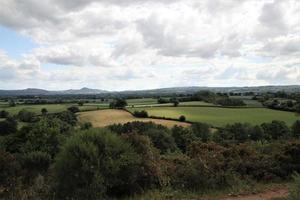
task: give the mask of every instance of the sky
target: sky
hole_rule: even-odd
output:
[[[71,0],[0,0],[0,89],[12,89],[39,88],[53,90],[75,89],[85,87],[109,90],[133,90],[185,86],[244,86],[300,84],[300,0],[294,0]]]

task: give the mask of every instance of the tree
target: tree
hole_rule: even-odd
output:
[[[19,120],[23,122],[26,122],[31,123],[36,121],[37,120],[35,114],[35,113],[28,111],[24,109],[20,111],[19,110],[18,116],[17,114]]]
[[[17,132],[17,128],[18,124],[16,120],[13,118],[10,117],[3,121],[0,121],[0,136],[2,136],[12,134],[16,132]]]
[[[250,139],[256,141],[263,140],[264,138],[264,134],[263,129],[259,126],[253,126],[255,127],[251,127],[249,131]]]
[[[48,112],[49,111],[45,108],[42,108],[41,111],[42,115],[46,115]]]
[[[11,99],[9,102],[9,106],[11,107],[15,107],[16,105],[15,101]]]
[[[147,118],[148,116],[148,115],[147,111],[143,110],[141,111],[134,111],[133,115],[136,117],[143,118]]]
[[[183,115],[182,115],[179,117],[179,121],[184,122],[186,121],[186,117]]]
[[[110,103],[109,107],[114,109],[114,108],[118,109],[122,109],[126,107],[127,105],[127,103],[125,99],[123,99],[119,98],[114,100]]]
[[[179,101],[178,100],[174,100],[176,101],[173,101],[173,106],[176,107],[179,105]]]
[[[73,113],[76,113],[80,111],[78,107],[76,106],[72,106],[68,108],[68,112],[69,111]]]
[[[273,120],[271,123],[264,123],[261,125],[264,131],[265,135],[269,137],[270,139],[274,139],[287,138],[290,136],[290,130],[284,121]]]
[[[300,122],[298,119],[297,122],[296,120],[292,126],[292,133],[294,137],[300,137]]]
[[[198,138],[205,142],[207,142],[209,140],[210,134],[210,126],[208,124],[202,123],[193,123],[191,127],[191,129],[194,135]]]
[[[84,102],[83,101],[79,101],[78,104],[79,106],[83,106],[84,104]]]
[[[0,118],[6,118],[10,115],[9,114],[7,111],[3,110],[1,111],[0,112]]]
[[[55,164],[55,175],[57,182],[56,190],[59,199],[105,199],[106,196],[114,196],[130,194],[137,191],[136,181],[138,176],[141,159],[130,144],[123,140],[115,134],[105,129],[90,129],[76,134],[72,137],[63,145],[62,150],[58,155]]]
[[[80,129],[83,130],[87,130],[93,127],[91,122],[85,122],[81,124],[80,125]]]

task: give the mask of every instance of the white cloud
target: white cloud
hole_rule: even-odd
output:
[[[8,1],[0,1],[0,25],[7,27],[36,42],[38,46],[25,55],[20,55],[20,60],[9,58],[5,52],[0,52],[1,69],[0,83],[6,83],[7,88],[12,87],[19,88],[25,86],[32,87],[53,88],[63,86],[64,88],[88,86],[92,87],[115,90],[122,89],[141,89],[157,87],[188,85],[236,85],[279,84],[299,84],[300,52],[300,2],[296,0],[281,1],[277,0],[247,0],[243,1],[227,0],[121,0],[43,0],[29,0],[25,2],[21,0],[12,0]]]

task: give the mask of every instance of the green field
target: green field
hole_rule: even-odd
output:
[[[136,105],[144,105],[157,104],[157,99],[151,98],[141,98],[139,99],[128,99],[127,102],[129,106]]]
[[[293,113],[289,112],[274,110],[263,108],[232,108],[210,107],[148,107],[146,108],[130,108],[129,111],[142,110],[146,110],[150,116],[165,117],[177,119],[182,115],[184,115],[188,121],[197,122],[203,122],[211,124],[215,126],[223,126],[229,123],[241,122],[245,122],[253,124],[260,124],[264,122],[270,122],[273,120],[280,120],[285,121],[288,125],[292,125],[297,119],[300,120],[300,118]]]
[[[88,104],[81,106],[76,105],[78,104],[53,104],[33,105],[25,105],[19,104],[14,107],[9,107],[8,105],[2,104],[0,106],[0,110],[5,110],[11,114],[17,114],[20,110],[24,109],[31,112],[35,112],[36,114],[40,114],[42,108],[46,108],[47,109],[49,113],[55,113],[64,111],[71,106],[78,106],[78,108],[82,111],[86,111],[95,110],[103,108],[107,108],[108,106],[104,104]]]

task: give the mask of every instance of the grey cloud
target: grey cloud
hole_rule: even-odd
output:
[[[273,40],[266,43],[259,51],[259,53],[269,56],[275,56],[273,57],[282,56],[291,55],[289,56],[295,55],[299,55],[300,53],[300,38],[293,38],[295,39],[279,40]]]

